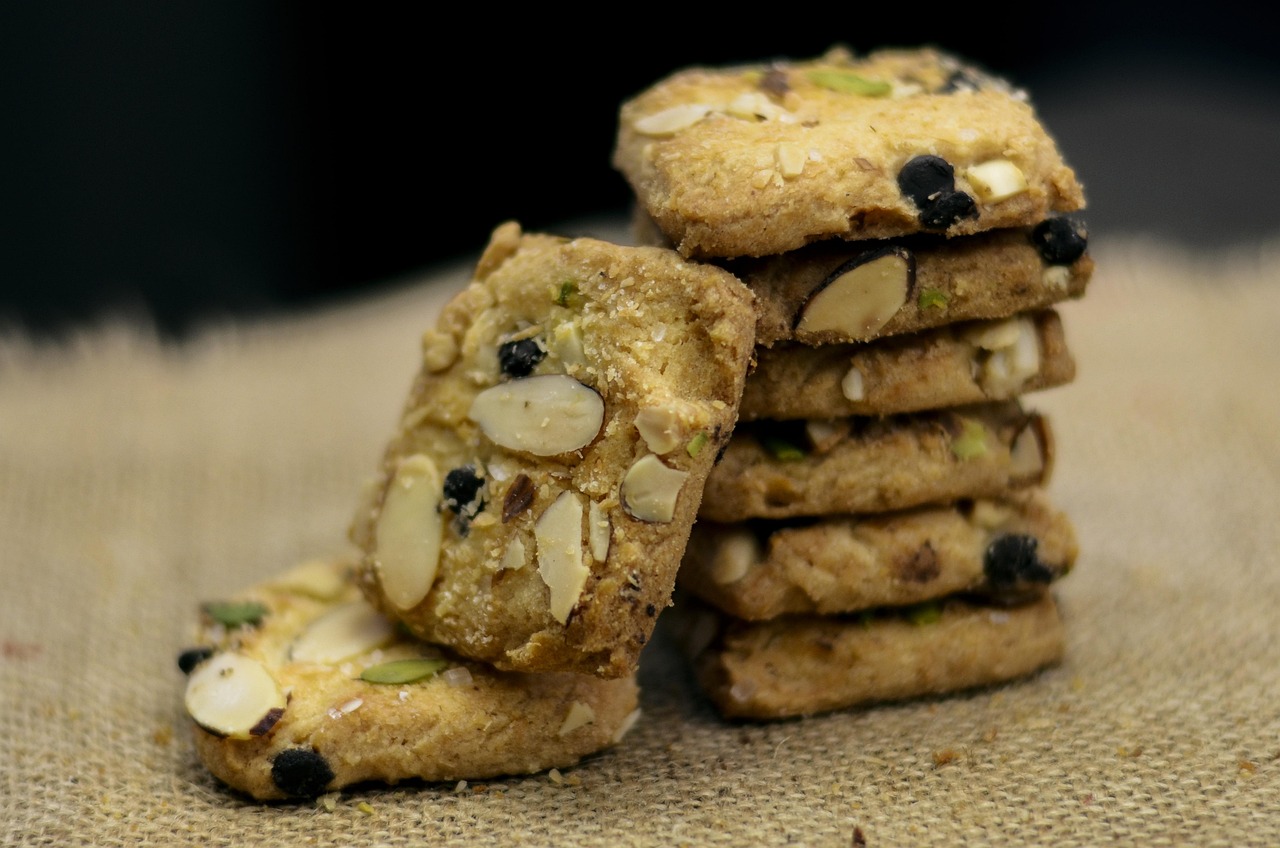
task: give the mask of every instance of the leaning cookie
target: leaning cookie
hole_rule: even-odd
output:
[[[965,322],[915,334],[888,338],[864,344],[835,344],[813,347],[794,344],[758,349],[756,365],[745,385],[740,407],[740,420],[828,418],[893,414],[1008,399],[1073,382],[1077,364],[1068,346],[1060,315],[1051,310],[986,321]]]
[[[699,516],[703,521],[736,522],[749,519],[887,512],[929,503],[946,503],[967,498],[995,497],[1016,489],[1047,484],[1053,466],[1053,438],[1047,417],[1024,410],[1018,400],[974,406],[934,410],[896,416],[751,422],[739,424],[731,441],[708,477]]]
[[[353,522],[352,537],[364,553],[360,582],[377,607],[423,638],[509,671],[574,671],[610,677],[631,675],[660,611],[669,604],[678,567],[713,459],[731,434],[753,345],[753,295],[723,269],[685,261],[672,250],[524,233],[513,222],[496,229],[469,285],[446,305],[436,326],[424,335],[422,364],[370,495]]]
[[[858,240],[892,238],[919,232],[959,236],[995,229],[1033,226],[1048,217],[1077,211],[1084,206],[1083,190],[1024,92],[943,52],[927,48],[881,50],[859,58],[837,47],[819,58],[722,68],[691,68],[662,79],[621,106],[613,162],[635,193],[639,205],[683,255],[701,258],[775,255],[826,239]]]
[[[226,602],[205,604],[193,648],[180,655],[179,664],[188,675],[184,702],[192,723],[196,752],[209,771],[226,785],[261,800],[308,797],[366,782],[392,784],[405,780],[450,781],[529,773],[572,765],[619,742],[638,716],[638,692],[634,678],[605,679],[573,674],[533,675],[501,672],[407,637],[365,601],[350,579],[353,564],[336,560],[305,563]]]
[[[710,641],[694,658],[696,674],[704,692],[724,718],[764,720],[806,716],[882,702],[952,694],[972,688],[1015,681],[1060,662],[1065,654],[1064,628],[1054,596],[1048,593],[1031,602],[1014,607],[988,606],[954,598],[909,609],[856,616],[783,618],[759,623],[740,622],[714,614],[688,631],[710,633]]]
[[[1017,603],[1039,595],[1073,568],[1079,551],[1073,525],[1066,515],[1051,504],[1043,492],[1035,489],[1005,498],[929,506],[880,515],[831,517],[799,525],[777,522],[722,524],[698,522],[679,575],[681,588],[739,619],[763,620],[789,614],[838,614],[919,603],[962,592],[998,603]]]
[[[726,260],[721,263],[758,294],[757,344],[765,348],[788,342],[810,345],[857,342],[921,331],[958,322],[1002,318],[1083,297],[1093,274],[1094,261],[1087,251],[1087,234],[1082,224],[1065,217],[1052,217],[1032,227],[995,230],[960,238],[919,235],[890,240],[862,242],[826,241],[783,254],[750,259]],[[654,227],[640,227],[637,236],[641,243],[653,243]]]

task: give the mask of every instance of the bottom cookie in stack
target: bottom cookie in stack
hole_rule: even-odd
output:
[[[1064,648],[1063,628],[1049,586],[1072,569],[1078,549],[1071,524],[1038,487],[993,500],[983,499],[859,516],[830,516],[803,523],[754,521],[730,525],[698,524],[681,573],[681,588],[701,601],[686,642],[705,692],[725,717],[765,719],[807,715],[883,701],[942,694],[1019,678],[1061,660]]]

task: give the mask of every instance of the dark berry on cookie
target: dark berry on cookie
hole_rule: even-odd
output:
[[[992,591],[1000,598],[1013,598],[1032,593],[1052,581],[1055,572],[1037,558],[1038,540],[1033,536],[1022,534],[1006,534],[995,538],[988,546],[984,555],[984,573]]]
[[[198,647],[185,650],[178,655],[177,664],[183,674],[190,674],[193,669],[199,664],[213,655],[214,649],[210,647]]]
[[[954,168],[946,160],[934,155],[919,155],[908,161],[899,172],[897,178],[899,187],[902,193],[921,209],[931,205],[941,193],[954,191]]]
[[[485,482],[472,465],[466,465],[447,472],[443,485],[444,505],[456,514],[459,531],[465,533],[470,522],[485,506],[480,494]]]
[[[505,342],[500,345],[498,352],[499,363],[502,373],[512,377],[527,377],[539,363],[545,358],[546,352],[537,340],[532,338]]]
[[[1031,239],[1043,259],[1050,264],[1071,264],[1083,255],[1087,247],[1087,235],[1083,227],[1064,217],[1053,217],[1040,222],[1032,231]]]
[[[962,219],[978,217],[977,205],[971,196],[962,191],[943,191],[931,202],[922,206],[919,218],[922,225],[929,229],[943,230]]]
[[[331,768],[323,756],[311,749],[299,748],[291,748],[282,751],[273,759],[271,769],[272,778],[277,787],[287,795],[295,797],[309,797],[321,794],[335,776]]]

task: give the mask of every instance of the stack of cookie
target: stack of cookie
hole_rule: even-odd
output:
[[[776,719],[886,700],[945,693],[1018,678],[1061,659],[1065,639],[1050,585],[1071,570],[1077,553],[1072,525],[1044,494],[1054,459],[1050,422],[1030,408],[1024,395],[1071,382],[1075,369],[1054,304],[1083,295],[1092,271],[1083,229],[1068,216],[1084,207],[1081,187],[1021,91],[936,49],[884,50],[859,58],[837,48],[817,60],[678,72],[622,105],[614,162],[636,193],[639,239],[733,271],[757,296],[756,363],[746,382],[737,430],[711,474],[679,577],[687,609],[702,608],[689,637],[700,682],[724,716]]]

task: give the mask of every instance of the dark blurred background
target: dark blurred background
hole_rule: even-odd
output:
[[[6,2],[0,12],[0,325],[56,335],[120,312],[151,321],[165,334],[179,337],[208,320],[303,308],[395,285],[440,263],[475,256],[495,224],[514,217],[531,229],[551,229],[596,215],[625,215],[629,191],[609,163],[618,103],[679,66],[816,55],[838,41],[856,49],[929,43],[953,50],[1024,86],[1085,184],[1093,235],[1148,234],[1215,249],[1280,235],[1280,52],[1262,4],[1187,6],[1182,13],[1138,3],[948,6],[945,16],[925,6],[726,6],[706,13],[661,4],[641,18],[632,6],[578,13],[547,5],[507,12],[488,6],[202,2],[50,2]]]

